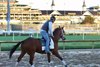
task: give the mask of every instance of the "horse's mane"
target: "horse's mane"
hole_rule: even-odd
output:
[[[53,32],[53,36],[54,34],[55,36],[60,28],[55,28]]]

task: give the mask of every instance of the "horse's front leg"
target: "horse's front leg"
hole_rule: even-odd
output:
[[[67,67],[67,65],[65,61],[63,59],[58,52],[59,51],[54,51],[52,52],[53,54],[54,55],[60,59],[65,66],[66,67]]]
[[[50,53],[47,53],[48,62],[49,64],[51,60]]]

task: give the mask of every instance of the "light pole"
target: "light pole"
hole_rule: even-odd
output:
[[[7,0],[7,15],[6,13],[7,17],[6,15],[7,25],[7,31],[10,31],[10,0]]]
[[[54,6],[55,6],[54,0],[52,0],[51,9],[52,10],[54,10]]]

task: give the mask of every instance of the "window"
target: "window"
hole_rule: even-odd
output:
[[[76,13],[68,13],[68,15],[72,15],[70,16],[76,15]]]

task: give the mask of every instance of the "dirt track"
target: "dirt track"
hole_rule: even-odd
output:
[[[85,50],[86,49],[74,49],[72,50],[59,50],[59,52],[64,59],[68,65],[68,67],[100,67],[100,49],[92,49],[94,50],[89,49]],[[37,54],[36,52],[34,60],[35,62],[34,63],[36,67],[64,67],[60,61],[61,60],[59,60],[54,56],[52,54],[51,58],[52,62],[50,66],[48,66],[47,59],[46,55],[44,54],[45,55]],[[10,52],[6,52],[2,51],[4,52],[0,52],[0,67],[14,67],[14,65],[16,61],[17,57],[18,57],[20,52],[19,51],[14,53],[14,54],[11,59],[8,59],[8,53]],[[30,67],[30,66],[28,62],[29,60],[29,56],[27,55],[25,55],[22,60],[18,65],[18,67]]]

